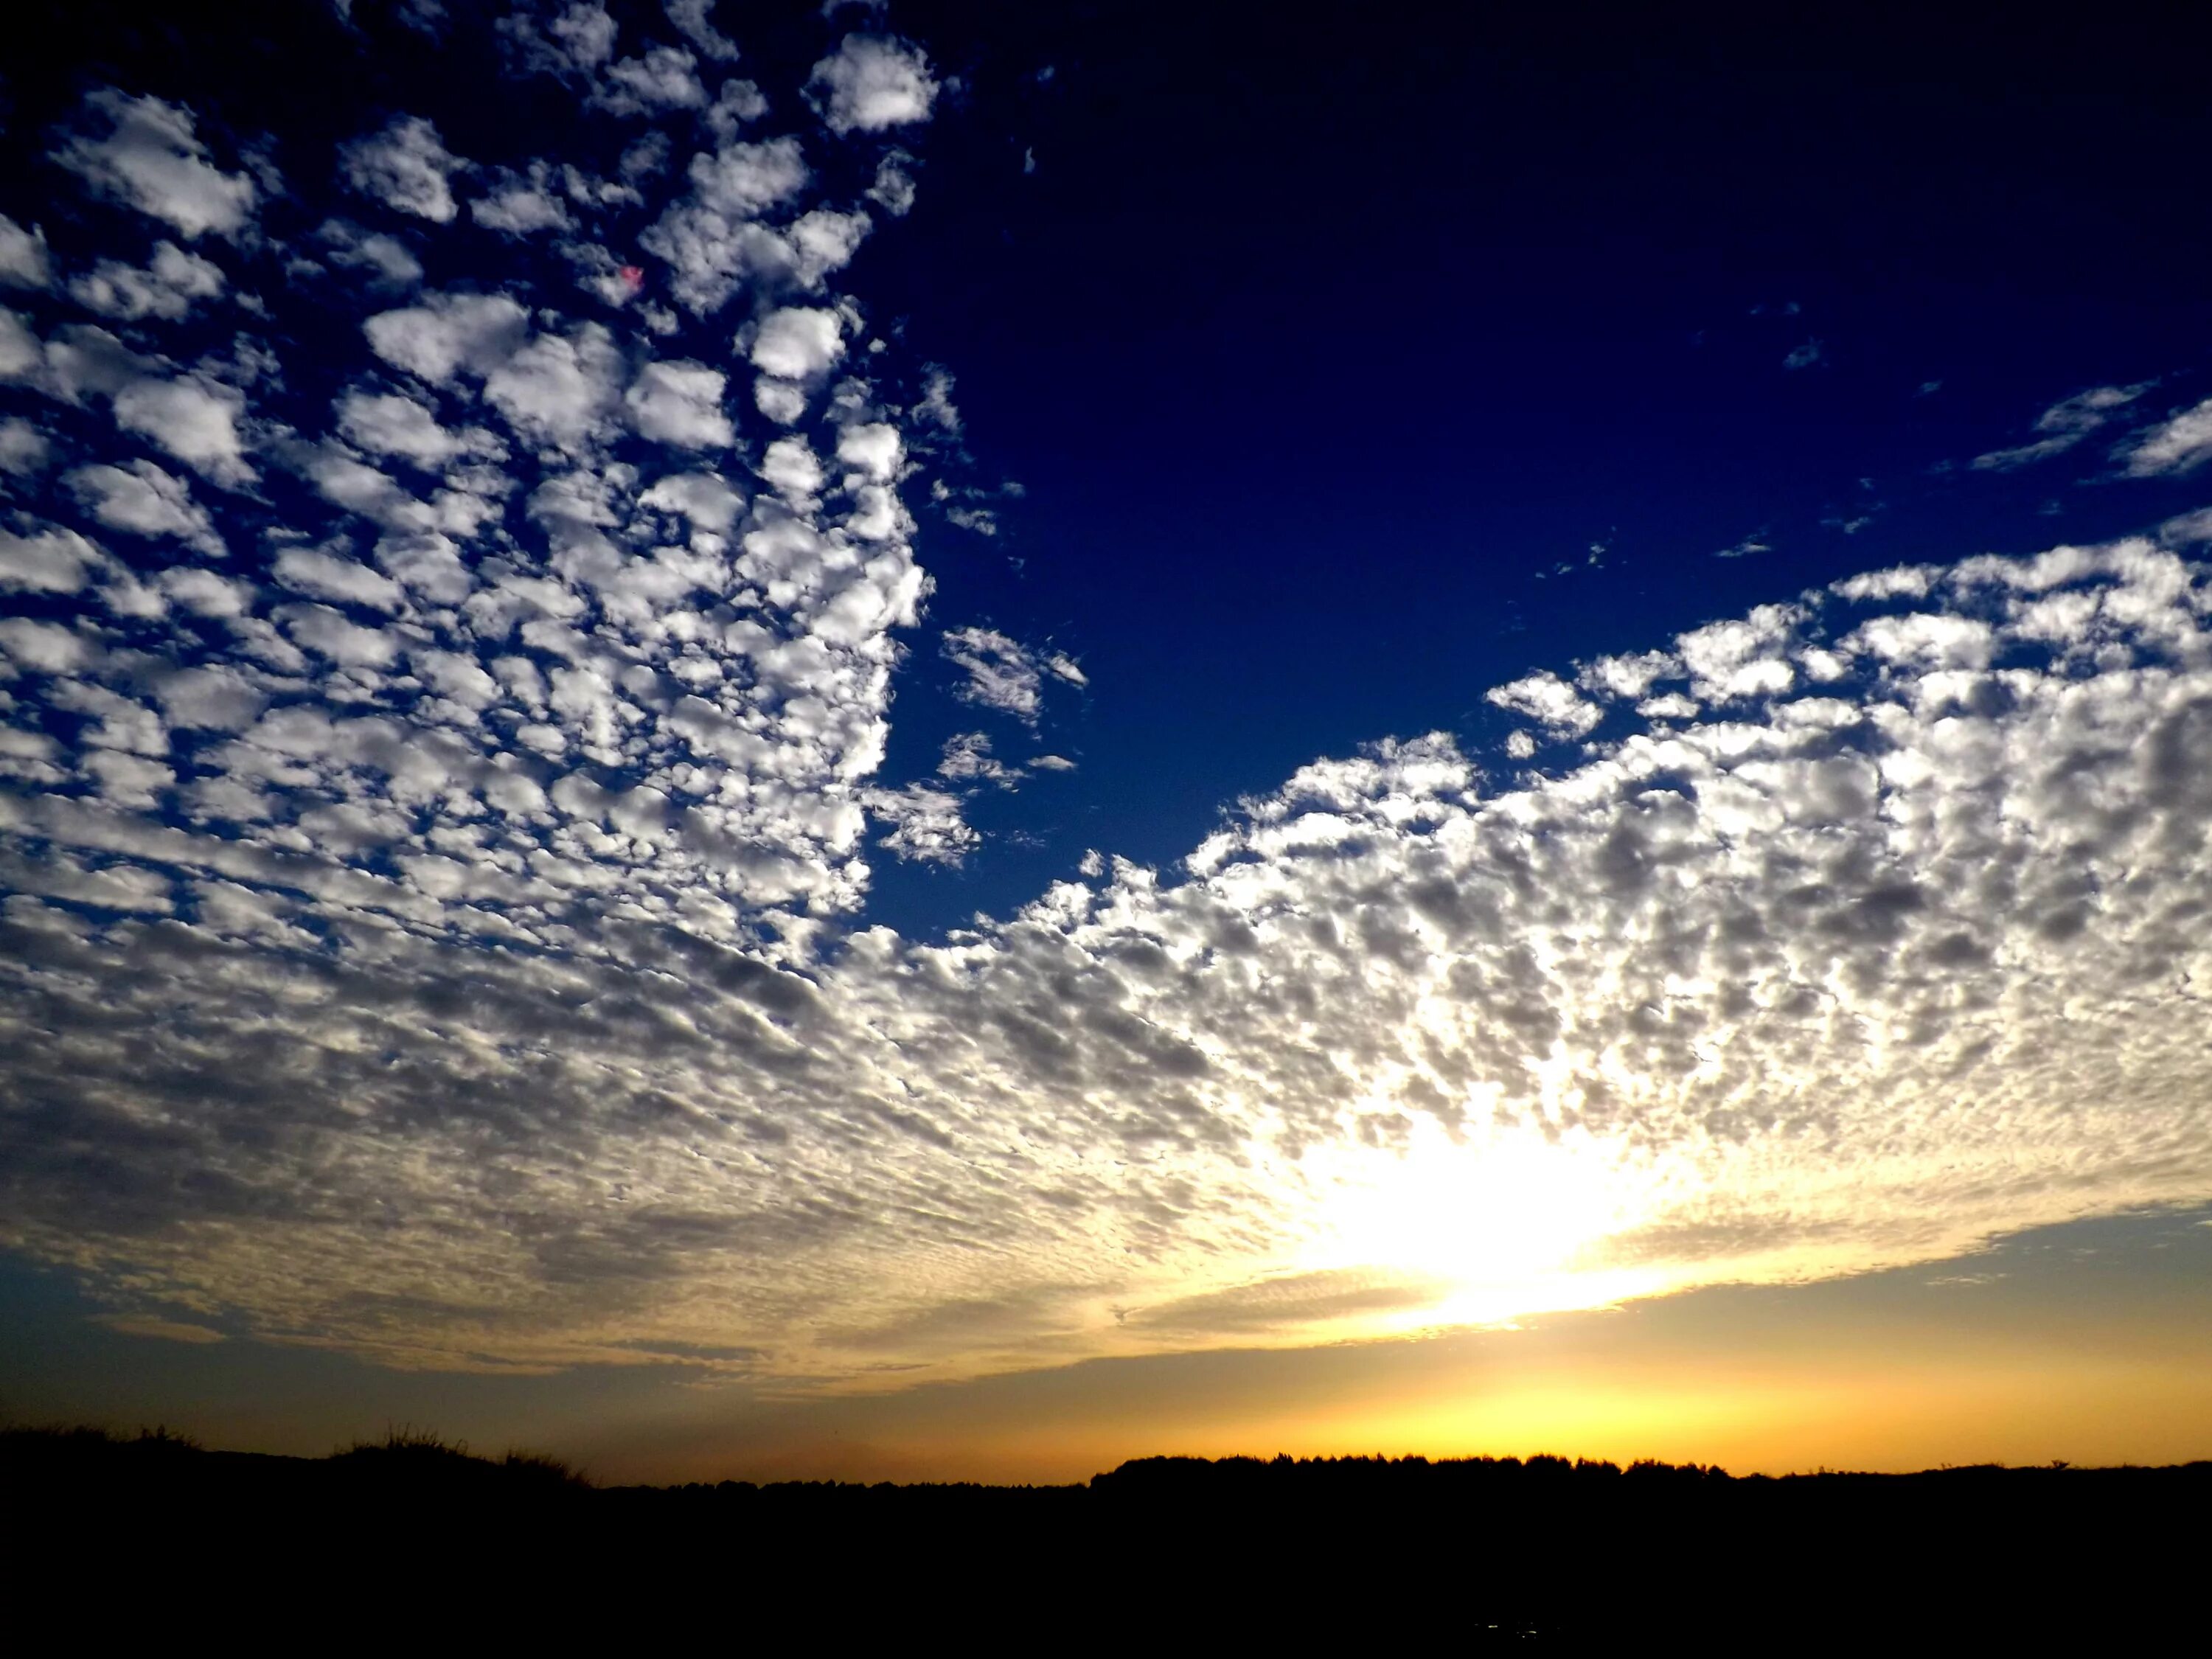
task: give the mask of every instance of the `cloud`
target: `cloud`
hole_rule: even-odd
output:
[[[412,252],[396,238],[382,233],[367,233],[347,221],[333,219],[325,223],[316,234],[331,247],[332,261],[343,266],[368,270],[379,283],[392,286],[411,286],[422,281],[424,270]]]
[[[243,401],[233,389],[201,378],[186,377],[172,380],[147,380],[127,386],[116,394],[113,408],[118,426],[148,437],[173,456],[216,483],[234,488],[252,482],[257,475],[244,458],[244,442],[238,424]]]
[[[150,316],[173,321],[186,316],[195,301],[219,296],[226,285],[222,270],[212,263],[164,240],[157,243],[149,266],[143,270],[106,259],[70,285],[72,297],[93,313],[126,322]]]
[[[593,100],[601,107],[618,115],[641,115],[665,110],[703,108],[708,100],[696,71],[696,60],[690,52],[665,46],[652,47],[641,56],[612,64],[606,71]]]
[[[1096,851],[1024,904],[920,941],[872,924],[866,900],[892,860],[951,866],[980,844],[975,802],[1071,763],[963,731],[900,773],[894,708],[930,591],[900,490],[960,422],[944,371],[848,346],[861,313],[832,281],[869,226],[787,136],[733,137],[797,103],[726,85],[712,112],[667,124],[703,148],[602,178],[556,155],[490,188],[544,190],[583,230],[533,253],[461,221],[409,212],[404,240],[327,217],[328,173],[307,166],[287,271],[223,321],[239,337],[220,365],[155,360],[99,326],[8,322],[0,366],[58,404],[56,435],[0,427],[25,469],[61,454],[48,522],[12,519],[0,544],[7,732],[0,737],[0,1032],[17,1111],[0,1113],[0,1244],[41,1262],[97,1262],[118,1307],[207,1309],[208,1328],[309,1340],[398,1365],[556,1367],[730,1354],[783,1387],[1060,1364],[1102,1354],[1387,1334],[1735,1279],[1779,1280],[1940,1257],[2001,1227],[2203,1194],[2203,1058],[2212,598],[2185,518],[2149,540],[1888,569],[1464,696],[1512,713],[1498,750],[1415,735],[1313,761],[1225,812],[1184,859],[1156,869]],[[509,32],[518,56],[557,76],[594,167],[634,141],[591,101],[618,67],[613,21],[589,4],[535,10]],[[1085,670],[1066,653],[952,617],[939,658],[968,702],[1030,722]],[[738,449],[726,378],[738,355],[769,383],[823,393],[825,421]],[[103,216],[61,202],[77,270],[145,270],[146,227],[103,246]],[[879,157],[837,146],[830,179],[894,210]],[[813,93],[860,134],[867,87],[824,76]],[[124,199],[127,169],[82,156],[64,183]],[[595,287],[636,233],[636,299]],[[222,180],[171,116],[167,154]],[[675,26],[703,59],[707,12],[681,8]]]
[[[980,836],[963,820],[963,800],[960,794],[916,782],[899,790],[871,789],[860,797],[870,813],[890,826],[890,831],[878,842],[903,860],[957,866],[980,842]]]
[[[843,354],[842,320],[836,312],[821,307],[784,307],[771,313],[761,321],[748,355],[750,363],[763,373],[792,380],[805,380],[820,375],[834,366]]]
[[[99,569],[106,562],[97,549],[76,532],[62,527],[45,526],[24,535],[0,528],[0,590],[21,592],[64,594],[77,592],[86,585],[89,571]]]
[[[519,67],[526,73],[551,74],[567,78],[590,73],[611,57],[617,32],[617,23],[596,0],[576,0],[556,14],[541,29],[538,18],[527,11],[518,11],[500,20],[498,27],[515,52]]]
[[[836,453],[839,460],[853,469],[860,477],[876,483],[887,483],[896,477],[904,458],[903,442],[896,427],[888,422],[860,422],[845,427],[839,434]]]
[[[469,163],[447,152],[434,125],[424,118],[400,114],[379,132],[355,141],[342,150],[344,176],[352,188],[395,210],[442,224],[452,221],[459,210],[448,181],[453,173],[467,169]]]
[[[712,0],[664,0],[664,9],[673,27],[703,56],[716,62],[734,61],[739,55],[736,43],[714,28],[711,22]]]
[[[344,393],[337,404],[339,430],[351,441],[372,453],[400,457],[421,467],[435,470],[443,466],[471,447],[468,440],[441,425],[433,410],[411,398],[390,394],[374,394],[356,389]]]
[[[668,265],[672,292],[679,303],[700,316],[715,313],[747,283],[772,292],[818,290],[826,276],[848,264],[869,224],[866,215],[817,206],[781,228],[760,222],[765,215],[789,203],[808,186],[812,177],[795,139],[785,137],[757,143],[727,142],[714,152],[695,155],[687,172],[691,193],[671,204],[640,238],[641,246]]]
[[[399,610],[404,602],[404,588],[391,578],[354,562],[318,550],[295,548],[282,550],[274,562],[271,574],[282,586],[316,597],[386,611]]]
[[[917,194],[917,188],[910,170],[912,159],[899,152],[879,163],[875,179],[866,195],[894,216],[902,216],[911,210]]]
[[[834,53],[816,64],[809,84],[809,95],[827,125],[836,134],[879,131],[928,119],[938,89],[922,52],[908,41],[848,33]]]
[[[971,626],[947,630],[939,644],[942,656],[964,671],[966,678],[956,691],[965,700],[1034,723],[1042,708],[1043,684],[1048,675],[1079,687],[1089,684],[1079,667],[1062,653],[1036,652],[996,629]]]
[[[49,458],[51,447],[45,435],[21,417],[11,416],[0,421],[0,470],[19,477],[32,476],[43,470]]]
[[[1549,671],[1540,671],[1516,681],[1493,688],[1485,694],[1487,702],[1533,718],[1557,737],[1581,737],[1595,728],[1602,717],[1602,710],[1577,694],[1574,687]]]
[[[131,98],[111,88],[88,94],[84,108],[109,129],[101,138],[77,134],[54,153],[52,159],[82,177],[92,189],[170,225],[190,240],[210,232],[235,240],[249,225],[257,195],[255,185],[244,175],[225,173],[208,161],[206,146],[196,136],[196,119],[189,109],[151,97]]]
[[[85,511],[100,525],[151,538],[174,537],[212,556],[222,557],[227,551],[209,514],[193,500],[188,484],[149,460],[139,459],[123,466],[93,465],[75,470],[63,480]]]
[[[2192,471],[2212,459],[2212,399],[2206,399],[2142,433],[2117,453],[2130,477],[2173,476]]]
[[[654,362],[645,366],[623,398],[638,432],[654,441],[686,448],[726,448],[735,441],[734,431],[721,404],[726,379],[721,372],[695,362]]]
[[[2212,704],[2206,575],[2144,542],[1960,563],[1709,625],[1620,661],[1553,672],[1588,700],[1678,696],[1697,712],[1668,728],[1627,727],[1562,770],[1486,795],[1472,758],[1439,736],[1313,763],[1244,807],[1171,872],[1118,862],[931,946],[866,927],[778,966],[764,938],[710,937],[718,866],[696,866],[658,915],[594,898],[560,953],[485,949],[508,928],[538,928],[556,887],[477,856],[462,835],[378,856],[385,800],[444,817],[460,753],[378,716],[294,704],[226,710],[228,777],[342,798],[302,851],[193,832],[99,801],[9,797],[19,857],[60,854],[8,912],[7,960],[40,986],[44,1039],[23,1045],[21,1086],[110,1152],[94,1170],[8,1119],[0,1142],[10,1242],[40,1255],[103,1240],[155,1288],[406,1364],[638,1363],[641,1345],[743,1345],[768,1375],[856,1376],[890,1361],[947,1375],[1162,1348],[1406,1330],[1723,1279],[1790,1278],[1940,1258],[1998,1228],[2198,1194],[2208,1148],[2194,1104],[2209,963],[2181,915],[2203,899]],[[682,858],[682,794],[580,769],[485,770],[513,814]],[[951,789],[866,791],[894,856],[957,857],[965,839]],[[349,917],[285,1005],[267,1001],[271,964]],[[125,1079],[165,1125],[157,1146],[102,1114]],[[351,1139],[322,1100],[373,1112],[380,1135]],[[587,712],[604,694],[547,681],[532,695]],[[137,912],[68,898],[100,873]],[[1741,692],[1732,676],[1763,659],[1792,672]],[[699,742],[742,744],[700,702]]]
[[[2021,446],[1977,456],[1972,464],[1976,470],[2005,471],[2016,470],[2069,450],[2093,432],[2104,426],[2149,389],[2149,382],[2127,386],[2100,386],[2076,393],[2050,407],[2038,419],[2033,429],[2044,435]]]
[[[464,368],[481,377],[509,359],[523,338],[528,315],[521,306],[504,295],[441,294],[427,296],[422,304],[382,313],[368,319],[362,326],[371,347],[380,358],[434,386],[445,386]]]
[[[566,206],[553,191],[549,170],[540,164],[525,176],[503,170],[492,192],[469,204],[471,219],[491,230],[523,236],[543,230],[569,230],[574,222]]]
[[[103,1316],[99,1322],[120,1334],[194,1345],[209,1345],[226,1340],[224,1333],[206,1326],[155,1316],[118,1314]]]
[[[49,253],[42,229],[35,227],[27,231],[12,218],[0,213],[0,283],[30,289],[46,289],[52,284],[52,274]]]

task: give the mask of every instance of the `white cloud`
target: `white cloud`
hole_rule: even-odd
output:
[[[253,607],[254,590],[243,582],[234,580],[203,568],[173,566],[161,574],[161,586],[169,598],[195,615],[216,619],[233,619],[248,617]]]
[[[792,380],[807,380],[826,373],[843,356],[842,319],[833,310],[819,307],[783,307],[771,313],[760,322],[749,353],[749,361],[765,374]]]
[[[102,259],[93,270],[72,282],[70,291],[80,304],[96,313],[129,322],[149,316],[173,321],[186,316],[195,301],[216,297],[224,290],[225,278],[220,267],[164,240],[157,244],[149,266],[143,270]]]
[[[1566,769],[1485,793],[1474,760],[1435,735],[1312,763],[1236,813],[1173,872],[1086,855],[1086,876],[930,946],[830,921],[851,908],[862,854],[954,861],[978,843],[957,791],[1014,775],[975,732],[946,747],[940,783],[875,787],[890,641],[880,628],[837,645],[811,624],[875,575],[787,503],[748,514],[704,473],[639,485],[611,463],[562,470],[538,515],[559,566],[492,571],[514,646],[435,645],[307,603],[277,608],[330,696],[264,689],[247,659],[149,671],[134,696],[70,694],[107,739],[79,751],[33,731],[9,757],[77,781],[4,798],[13,968],[39,990],[39,1041],[0,1024],[64,1124],[131,1088],[166,1133],[117,1172],[49,1164],[8,1209],[10,1244],[46,1260],[94,1246],[239,1317],[413,1365],[635,1360],[641,1342],[745,1344],[771,1377],[853,1377],[890,1360],[959,1374],[1214,1340],[1304,1341],[1598,1303],[1717,1280],[1786,1280],[1943,1255],[2001,1228],[2198,1195],[2211,1152],[2197,1096],[2212,960],[2183,919],[2207,904],[2212,689],[2205,573],[2144,542],[1889,574],[1502,689],[1577,725],[1581,700],[1664,695],[1668,724],[1603,739]],[[11,617],[0,641],[27,673],[101,674],[89,635]],[[1404,1287],[1374,1320],[1252,1286],[1317,1274]],[[762,604],[725,623],[686,598],[716,571],[734,532]],[[640,507],[692,523],[701,544],[592,563],[592,538],[634,537]],[[343,1097],[390,1129],[335,1162],[300,1100]],[[438,1280],[393,1258],[390,1213],[436,1213]],[[988,630],[963,630],[973,657],[1048,679],[1052,658]],[[264,1194],[253,1214],[193,1229],[209,1188]],[[404,665],[421,702],[343,705]],[[240,628],[252,592],[234,585],[195,601]],[[637,610],[602,630],[568,584]],[[985,1340],[945,1310],[1019,1308]],[[174,927],[117,921],[191,896]],[[316,974],[285,969],[313,938]]]
[[[721,404],[726,380],[721,372],[690,362],[647,363],[625,394],[624,400],[639,434],[654,441],[687,448],[726,448],[734,442],[735,434]]]
[[[441,426],[433,410],[412,398],[398,395],[368,393],[356,388],[342,396],[337,408],[340,431],[352,442],[374,453],[400,457],[428,470],[442,468],[468,447],[462,436]]]
[[[279,553],[271,569],[276,580],[285,587],[320,599],[358,605],[390,612],[399,609],[404,601],[404,591],[398,582],[363,565],[318,550],[291,547]]]
[[[512,46],[517,65],[526,74],[541,72],[568,79],[588,75],[611,57],[618,31],[617,22],[597,0],[575,0],[540,27],[538,15],[520,9],[500,19],[497,26]]]
[[[902,860],[957,866],[980,842],[980,836],[963,818],[961,796],[918,782],[898,790],[875,789],[865,792],[862,798],[870,812],[892,827],[878,842]]]
[[[219,666],[202,666],[176,670],[156,681],[151,694],[171,726],[188,730],[237,731],[250,723],[266,704],[267,695],[234,670]]]
[[[171,225],[190,240],[210,232],[235,239],[248,225],[257,194],[253,182],[242,174],[227,174],[208,161],[206,146],[197,137],[191,112],[153,97],[131,98],[110,88],[89,94],[85,105],[111,129],[100,139],[79,134],[54,153],[54,160],[83,177],[92,188]]]
[[[49,459],[51,447],[46,437],[28,422],[20,417],[13,416],[0,420],[0,470],[19,477],[32,476],[43,470]]]
[[[544,230],[570,230],[574,222],[566,207],[553,191],[549,168],[538,162],[526,175],[503,171],[490,193],[469,204],[472,220],[488,228],[509,234],[527,234]]]
[[[763,376],[756,380],[754,387],[755,405],[761,413],[776,423],[787,426],[796,425],[804,418],[808,404],[806,390],[798,383]]]
[[[2132,386],[2095,387],[2073,395],[2051,406],[2038,418],[2033,429],[2043,435],[2025,445],[1981,454],[1971,465],[1981,471],[2013,471],[2069,450],[2149,390],[2149,382]]]
[[[115,397],[114,415],[119,427],[150,438],[167,453],[216,482],[234,488],[252,482],[257,474],[244,459],[244,443],[237,424],[244,400],[232,389],[203,379],[191,377],[164,380],[142,380],[124,387]]]
[[[674,27],[700,53],[711,60],[723,62],[734,61],[739,55],[736,44],[713,27],[711,21],[712,0],[664,0],[664,9]]]
[[[848,426],[840,432],[836,450],[837,459],[866,479],[884,484],[896,478],[905,457],[902,441],[896,426],[887,422],[863,422]]]
[[[902,216],[910,211],[918,193],[911,170],[911,158],[898,153],[881,161],[867,195],[894,216]]]
[[[1516,681],[1493,688],[1486,693],[1486,700],[1493,705],[1527,715],[1540,723],[1555,736],[1582,737],[1595,727],[1603,715],[1601,709],[1583,697],[1571,684],[1549,671],[1540,671]]]
[[[86,666],[91,653],[83,640],[76,631],[56,623],[21,617],[0,619],[0,655],[15,665],[41,674],[58,675],[72,673]]]
[[[419,260],[404,243],[384,233],[368,233],[344,220],[331,220],[319,228],[318,237],[331,248],[331,258],[340,265],[369,271],[378,283],[392,286],[411,286],[421,282],[424,273]]]
[[[816,64],[809,84],[809,96],[833,132],[873,131],[928,119],[938,88],[922,52],[910,43],[895,39],[852,34],[846,37],[836,52]]]
[[[505,362],[522,343],[528,316],[522,307],[504,295],[441,294],[426,296],[422,304],[382,313],[368,319],[363,330],[378,356],[434,386],[445,386],[463,368],[482,377]]]
[[[41,343],[27,326],[20,313],[0,307],[0,380],[21,380],[31,378],[39,369],[45,359]]]
[[[296,643],[341,666],[374,670],[389,666],[398,656],[399,641],[393,635],[381,629],[362,626],[326,605],[280,605],[271,614]]]
[[[0,528],[0,590],[56,594],[75,593],[84,586],[89,573],[106,562],[98,550],[75,532],[62,527],[42,526],[26,535]]]
[[[625,59],[609,67],[593,101],[616,114],[637,115],[666,110],[705,108],[708,98],[696,72],[696,60],[690,51],[664,46],[651,47],[640,57]]]
[[[570,62],[578,68],[587,69],[605,62],[611,54],[617,27],[603,6],[588,0],[579,0],[554,19],[548,31],[563,49]]]
[[[913,410],[915,416],[937,426],[949,433],[957,433],[961,428],[961,416],[951,398],[954,383],[953,377],[940,367],[932,366],[927,373],[923,397]]]
[[[84,510],[102,526],[149,537],[175,537],[213,556],[222,557],[227,550],[209,514],[192,498],[188,484],[149,460],[138,459],[120,466],[96,463],[71,471],[64,480]]]
[[[717,535],[727,533],[744,504],[744,498],[719,475],[709,473],[683,473],[663,477],[640,495],[641,506],[683,516],[697,527]]]
[[[1577,681],[1585,690],[1614,698],[1627,699],[1641,698],[1655,681],[1680,674],[1681,667],[1670,653],[1656,651],[1600,657],[1584,666]]]
[[[702,315],[718,309],[747,281],[811,287],[848,258],[860,234],[841,216],[815,209],[785,232],[756,222],[759,216],[793,200],[811,179],[796,139],[784,137],[756,143],[732,142],[694,157],[688,170],[691,192],[672,204],[640,239],[642,246],[670,266],[672,291],[686,307]]]
[[[36,226],[27,231],[11,217],[0,213],[0,283],[32,289],[45,289],[52,286],[52,276],[50,258],[43,230]]]
[[[2118,452],[2127,472],[2134,477],[2172,476],[2193,471],[2212,459],[2212,398],[2176,414],[2137,437]]]
[[[381,131],[354,141],[342,149],[344,176],[353,189],[396,210],[441,223],[453,221],[458,210],[448,179],[470,164],[447,151],[434,124],[420,116],[396,115]]]
[[[611,335],[599,325],[586,323],[567,337],[539,335],[485,376],[485,397],[523,436],[573,450],[588,441],[616,406],[622,362]]]
[[[768,102],[757,86],[750,81],[733,78],[725,81],[712,106],[705,112],[704,121],[720,143],[729,143],[744,125],[760,119],[768,113]]]
[[[964,700],[1034,722],[1042,708],[1043,678],[1047,672],[1073,685],[1086,685],[1088,681],[1073,660],[1060,653],[1035,652],[997,629],[972,626],[947,630],[939,645],[944,657],[964,671],[967,678],[956,690]]]
[[[810,498],[821,489],[825,477],[818,459],[803,438],[793,436],[775,440],[767,447],[757,469],[760,476],[789,499]]]
[[[712,153],[694,156],[688,173],[701,205],[736,220],[750,218],[791,201],[811,179],[797,139],[787,137],[756,143],[732,143]]]

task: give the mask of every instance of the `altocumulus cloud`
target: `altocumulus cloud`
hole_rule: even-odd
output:
[[[1228,1340],[1291,1341],[1733,1278],[1837,1272],[1951,1253],[1996,1230],[2203,1192],[2212,1154],[2201,1055],[2212,999],[2212,583],[2180,550],[2145,541],[1886,571],[1491,693],[1531,723],[1499,775],[1442,734],[1308,765],[1164,872],[1118,861],[933,946],[865,924],[870,853],[953,859],[975,844],[959,790],[1010,780],[980,732],[954,740],[933,779],[880,779],[896,666],[930,594],[899,497],[939,391],[861,351],[866,312],[831,283],[874,223],[869,206],[935,95],[926,58],[899,41],[845,39],[781,104],[718,77],[729,44],[691,4],[669,9],[684,44],[625,40],[598,7],[575,6],[509,30],[516,72],[552,76],[593,120],[652,104],[684,138],[665,172],[601,179],[556,156],[454,161],[426,116],[389,114],[331,158],[353,213],[289,240],[197,112],[104,90],[55,149],[137,253],[81,269],[21,232],[5,346],[19,507],[0,543],[5,692],[0,1239],[132,1289],[118,1328],[186,1332],[161,1305],[223,1311],[225,1327],[415,1365],[535,1367],[678,1357],[795,1379],[947,1374]],[[939,636],[970,702],[1032,723],[1077,665],[973,623]],[[368,319],[334,379],[307,394],[265,371],[290,314],[343,301]],[[2160,467],[2191,465],[2196,431],[2183,415],[2142,445]],[[423,239],[484,267],[424,289]],[[1530,1190],[1573,1224],[1528,1243]],[[617,283],[611,249],[636,246],[653,264]],[[238,295],[246,333],[201,325]]]

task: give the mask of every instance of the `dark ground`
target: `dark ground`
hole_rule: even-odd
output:
[[[549,1458],[483,1459],[416,1435],[315,1460],[203,1450],[173,1437],[24,1429],[0,1433],[0,1575],[14,1580],[9,1624],[58,1613],[95,1632],[215,1620],[234,1646],[297,1646],[403,1625],[423,1639],[802,1641],[833,1647],[1462,1647],[1509,1642],[1598,1651],[1984,1651],[2001,1644],[2038,1652],[2202,1651],[2212,1462],[2160,1468],[1967,1468],[1900,1475],[1845,1474],[1739,1478],[1698,1467],[1532,1460],[1141,1460],[1071,1487],[726,1483],[665,1488],[592,1486]]]

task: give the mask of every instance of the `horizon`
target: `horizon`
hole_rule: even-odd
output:
[[[0,1420],[172,1425],[210,1448],[315,1455],[402,1421],[634,1480],[1065,1480],[1146,1455],[1565,1456],[1790,1471],[2187,1463],[2212,1455],[2212,287],[2187,201],[2212,119],[2185,71],[2106,22],[1993,40],[1972,20],[1395,16],[1110,3],[1062,16],[920,0],[738,9],[705,0],[337,0],[185,22],[131,0],[40,1],[0,86]]]

